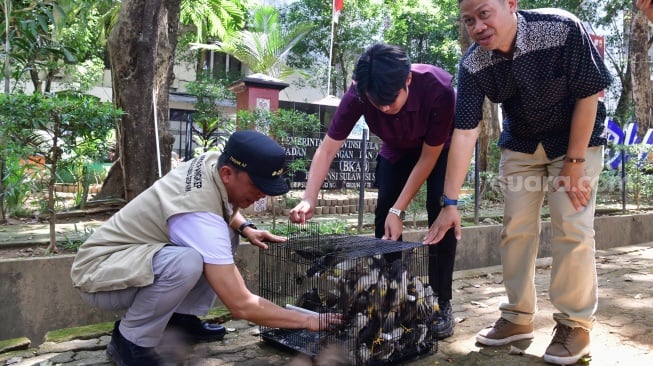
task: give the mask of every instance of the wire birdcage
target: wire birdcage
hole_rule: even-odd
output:
[[[261,327],[261,337],[266,341],[287,349],[315,357],[322,348],[328,345],[341,348],[352,365],[384,365],[406,360],[422,354],[437,352],[436,325],[437,301],[428,283],[428,248],[420,243],[401,242],[360,236],[342,235],[320,235],[318,223],[309,222],[303,225],[289,224],[288,242],[270,245],[269,249],[260,253],[260,290],[263,297],[281,306],[299,311],[322,313],[339,313],[343,315],[343,321],[341,325],[330,330],[317,332],[302,330]]]

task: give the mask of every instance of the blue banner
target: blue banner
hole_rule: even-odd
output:
[[[653,145],[653,130],[649,128],[641,142],[637,135],[637,123],[628,123],[623,130],[619,125],[609,118],[606,123],[605,134],[608,141],[608,148],[606,148],[606,166],[611,169],[617,169],[622,161],[622,155],[618,149],[610,149],[609,145],[631,145],[643,143],[649,145]],[[638,160],[643,160],[647,158],[647,153],[642,153],[638,158]],[[626,162],[630,157],[626,152],[625,156]]]

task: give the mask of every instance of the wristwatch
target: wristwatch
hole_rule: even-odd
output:
[[[451,199],[447,197],[447,196],[443,194],[440,199],[440,205],[441,207],[450,206],[457,206],[458,202],[458,200],[456,199]]]
[[[247,238],[246,237],[243,232],[243,231],[246,227],[250,227],[254,229],[258,229],[257,228],[251,221],[247,220],[242,224],[240,225],[237,231],[243,238]]]
[[[393,207],[391,207],[388,212],[398,216],[401,220],[404,220],[405,216],[405,211],[400,210]]]

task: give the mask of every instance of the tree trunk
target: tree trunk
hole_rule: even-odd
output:
[[[162,175],[171,169],[171,154],[174,138],[168,129],[169,91],[173,76],[172,70],[176,46],[179,21],[180,0],[128,0],[122,2],[119,17],[108,38],[108,48],[112,71],[114,103],[125,112],[118,127],[116,150],[119,158],[111,169],[98,198],[119,197],[129,201],[153,184]],[[157,132],[158,132],[159,153],[157,155]],[[158,126],[158,130],[155,127],[155,113]]]
[[[499,167],[491,167],[489,163],[490,148],[492,144],[496,143],[498,141],[500,129],[498,128],[500,124],[498,110],[498,104],[492,103],[489,99],[485,98],[483,106],[483,120],[479,127],[480,127],[478,143],[479,167],[478,166],[480,172],[485,172]]]
[[[56,253],[56,221],[55,198],[55,190],[57,166],[61,156],[61,149],[59,146],[59,140],[61,128],[60,129],[61,121],[60,116],[56,113],[52,114],[54,125],[52,131],[55,131],[52,135],[52,146],[50,152],[50,176],[48,184],[48,192],[47,211],[49,215],[49,244],[46,250],[46,253]]]
[[[647,130],[652,126],[650,113],[653,109],[653,99],[651,90],[650,71],[650,67],[648,61],[648,21],[643,14],[635,9],[633,20],[631,26],[631,53],[632,83],[633,99],[635,106],[635,116],[638,123],[638,136],[641,138]]]
[[[0,197],[0,224],[4,224],[7,222],[6,217],[6,209],[4,204],[5,200],[4,197]],[[2,174],[2,176],[5,176],[7,168],[6,165],[6,156],[4,155],[0,155],[0,174]],[[0,178],[0,192],[4,193],[5,191],[4,180]]]
[[[632,97],[632,79],[631,64],[628,60],[625,71],[620,77],[621,85],[621,92],[618,101],[614,116],[618,124],[623,126],[627,122],[630,117],[631,111],[633,104]]]

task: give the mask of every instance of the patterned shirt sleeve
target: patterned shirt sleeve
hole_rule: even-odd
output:
[[[565,53],[564,57],[566,62],[568,84],[571,95],[579,99],[587,97],[597,93],[610,85],[611,81],[611,76],[593,43],[589,35],[584,29],[581,22],[576,19],[575,26],[569,26],[570,30],[563,49]]]

